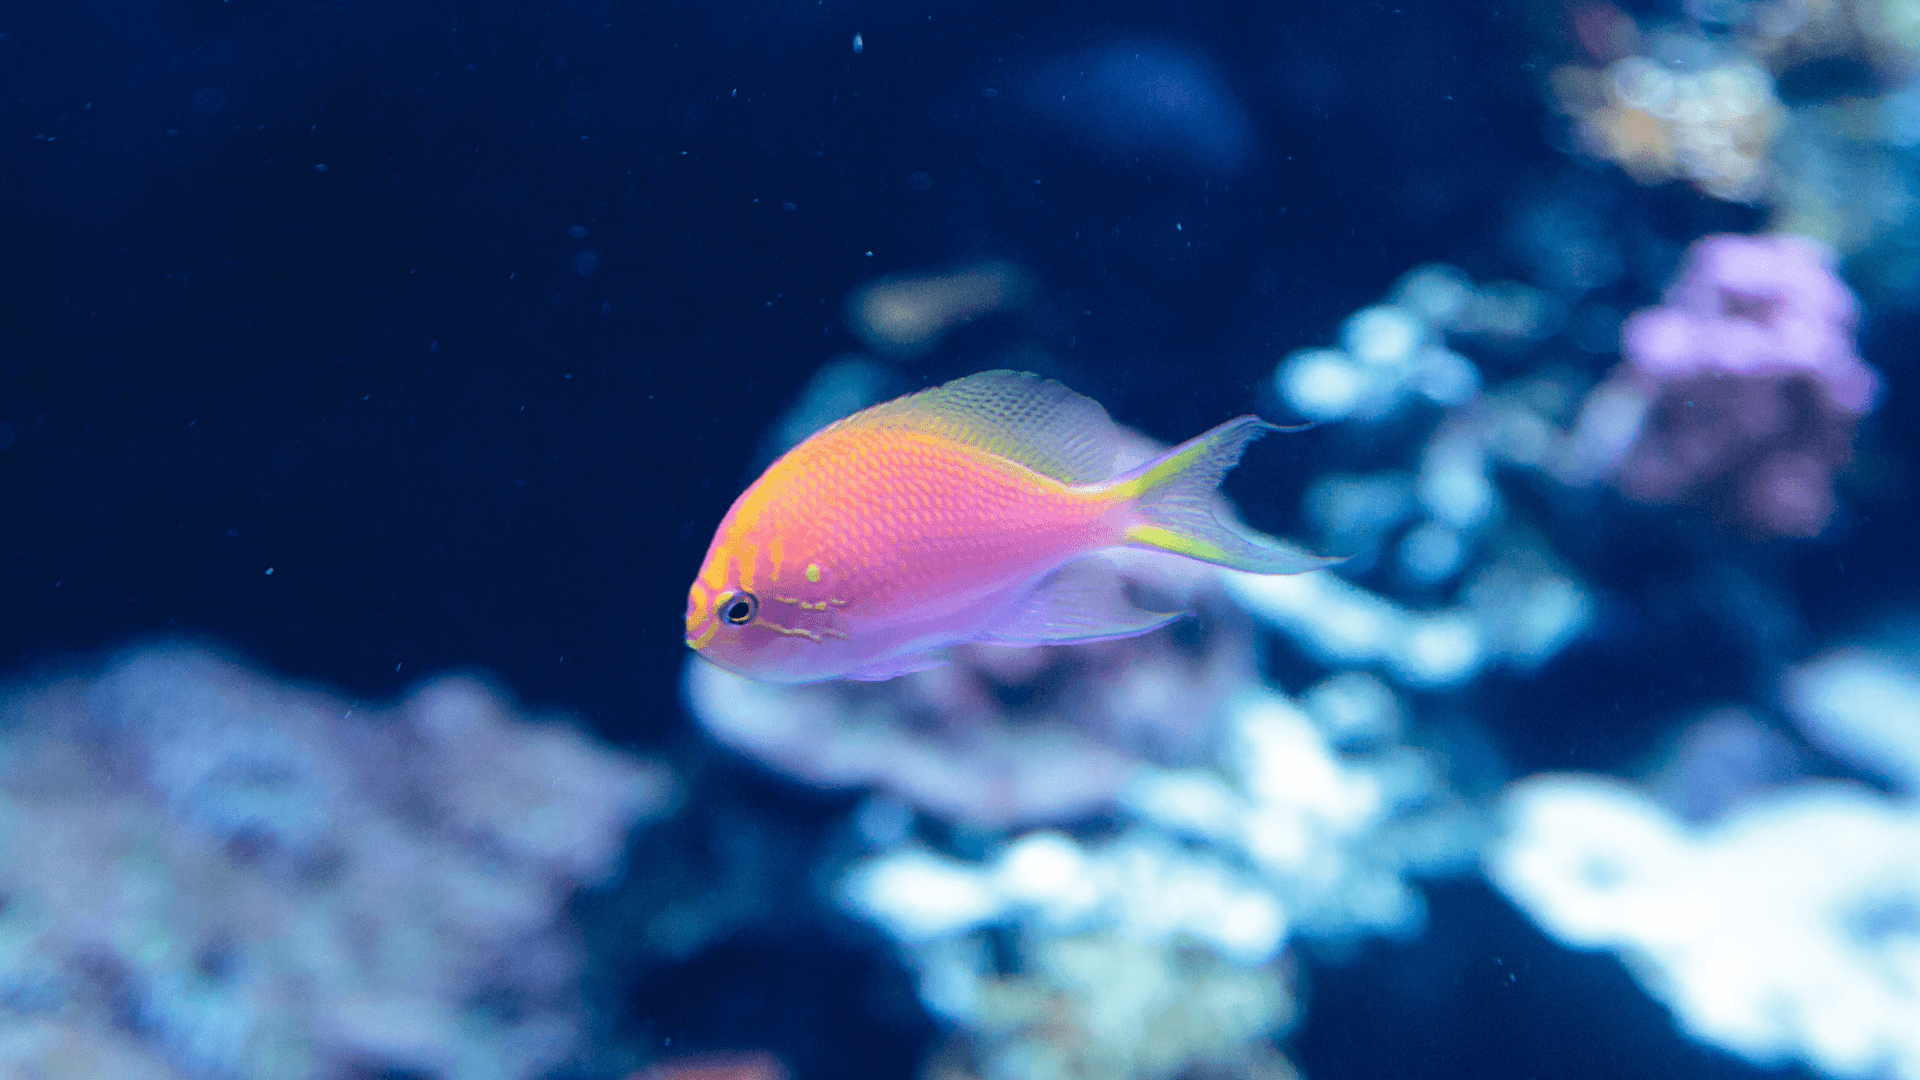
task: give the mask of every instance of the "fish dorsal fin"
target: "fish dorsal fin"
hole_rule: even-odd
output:
[[[844,419],[837,427],[895,427],[936,433],[1002,457],[1069,484],[1087,484],[1110,478],[1118,446],[1115,424],[1100,404],[1054,381],[1031,373],[997,370],[975,374],[875,406]]]

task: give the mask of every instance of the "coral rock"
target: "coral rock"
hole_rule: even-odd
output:
[[[1560,473],[1575,483],[1607,477],[1630,498],[1647,504],[1700,504],[1758,536],[1812,536],[1823,530],[1836,506],[1831,477],[1849,462],[1856,422],[1875,405],[1880,379],[1859,357],[1852,343],[1858,303],[1835,272],[1832,253],[1800,237],[1719,235],[1696,242],[1661,305],[1634,313],[1622,329],[1623,362],[1587,400]]]

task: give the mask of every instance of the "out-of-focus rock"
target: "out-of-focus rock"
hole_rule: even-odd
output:
[[[1770,189],[1769,154],[1786,116],[1768,72],[1749,58],[1715,48],[1704,38],[1670,35],[1666,56],[1634,54],[1600,68],[1571,65],[1555,70],[1552,79],[1556,106],[1573,120],[1577,147],[1592,157],[1615,162],[1642,185],[1686,180],[1708,195],[1733,201],[1758,202]]]
[[[979,987],[977,1008],[966,1035],[957,1037],[927,1066],[925,1080],[960,1080],[1013,1076],[1036,1080],[1074,1080],[1085,1077],[1156,1080],[1198,1076],[1237,1080],[1294,1080],[1298,1075],[1269,1040],[1291,1022],[1296,1007],[1283,967],[1240,968],[1199,949],[1168,942],[1144,943],[1113,934],[1090,934],[1037,941],[1022,972],[989,979]]]
[[[1654,504],[1698,504],[1758,536],[1808,537],[1821,532],[1835,509],[1832,475],[1851,460],[1854,427],[1876,402],[1880,379],[1853,348],[1858,303],[1836,273],[1832,253],[1803,237],[1718,235],[1695,243],[1661,305],[1635,313],[1622,328],[1623,363],[1588,397],[1560,472],[1571,483],[1607,478],[1632,500]]]
[[[582,948],[563,914],[569,892],[616,870],[630,828],[661,809],[669,792],[665,770],[603,748],[562,722],[531,723],[494,692],[471,679],[442,679],[393,709],[367,710],[314,690],[285,686],[200,650],[174,646],[131,652],[98,676],[12,692],[0,701],[0,995],[41,1070],[81,1054],[143,1056],[184,1076],[321,1078],[393,1072],[461,1080],[510,1080],[543,1075],[580,1051]],[[131,1066],[94,1075],[143,1075]]]
[[[1889,780],[1910,796],[1920,797],[1920,665],[1889,651],[1852,647],[1835,650],[1789,670],[1782,681],[1783,705],[1814,744],[1868,774]]]
[[[181,1080],[183,1074],[172,1068],[155,1052],[128,1034],[97,1029],[46,1018],[0,1014],[0,1075],[17,1080]]]
[[[1764,797],[1805,772],[1801,754],[1787,737],[1767,726],[1746,710],[1728,706],[1713,711],[1687,725],[1678,735],[1671,752],[1647,780],[1652,794],[1663,806],[1690,823],[1708,823],[1753,799]]]
[[[1624,783],[1594,776],[1548,775],[1517,783],[1507,796],[1507,836],[1489,852],[1487,867],[1493,882],[1550,934],[1570,947],[1619,952],[1647,990],[1670,1006],[1679,1025],[1692,1036],[1769,1067],[1798,1058],[1835,1077],[1912,1079],[1920,1076],[1920,822],[1916,809],[1853,785],[1807,782],[1746,803],[1705,828],[1691,828]]]

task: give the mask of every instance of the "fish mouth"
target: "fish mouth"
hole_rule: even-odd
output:
[[[685,643],[692,649],[697,651],[703,648],[712,641],[718,630],[718,620],[709,620],[705,629],[697,635],[688,634],[685,639]]]

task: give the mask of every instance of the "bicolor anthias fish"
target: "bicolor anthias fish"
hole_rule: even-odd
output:
[[[1185,614],[1144,610],[1129,600],[1115,568],[1097,553],[1117,547],[1148,548],[1255,573],[1297,573],[1334,563],[1273,538],[1227,527],[1212,513],[1215,489],[1251,441],[1277,428],[1251,415],[1230,420],[1137,468],[1113,475],[1121,434],[1102,406],[1054,381],[1013,371],[988,371],[880,404],[824,427],[781,457],[740,496],[722,520],[688,596],[686,643],[713,664],[756,680],[791,684],[842,678],[880,680],[946,663],[949,647],[971,641],[1021,646],[1091,642],[1147,633]]]

